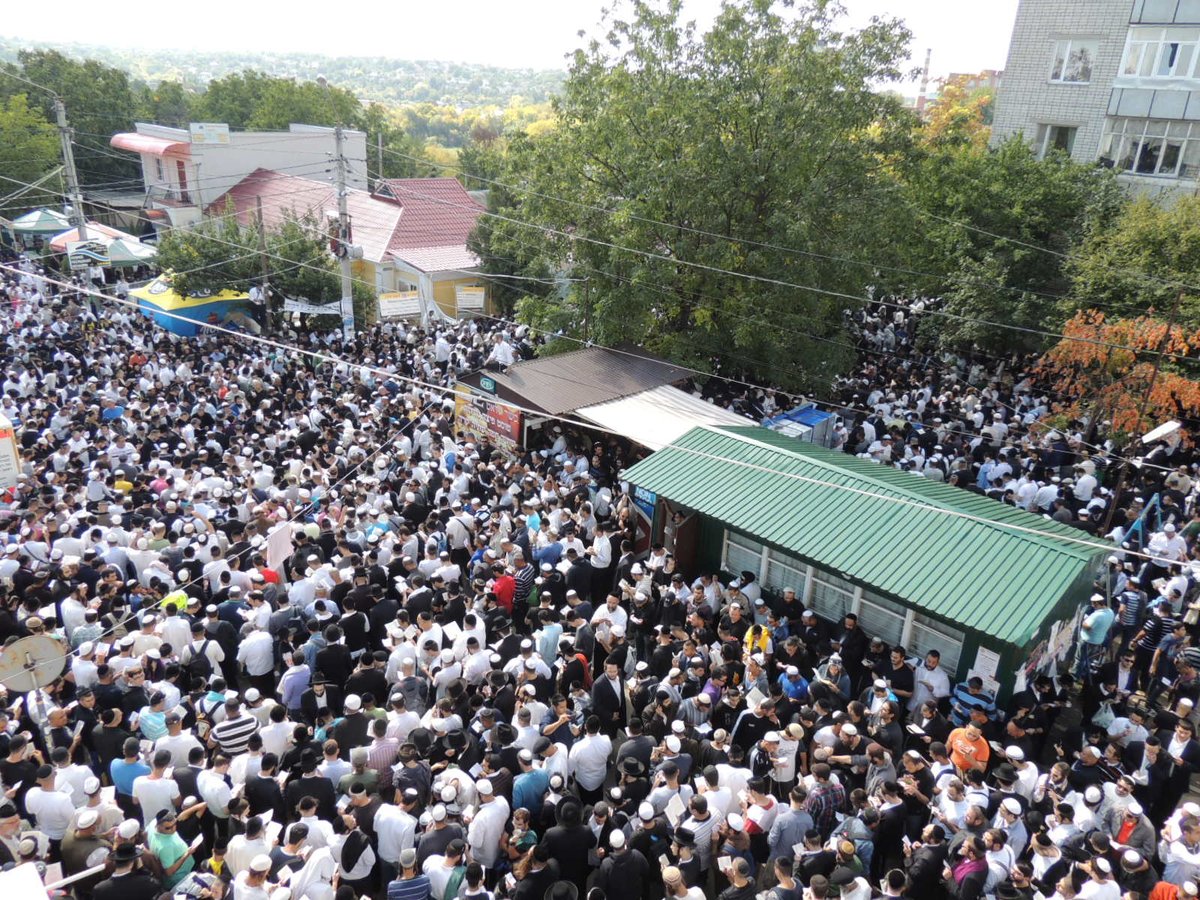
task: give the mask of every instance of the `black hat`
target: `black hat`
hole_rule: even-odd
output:
[[[644,765],[637,759],[631,756],[627,756],[621,760],[620,767],[622,774],[632,777],[639,777],[644,774],[645,770]]]
[[[560,880],[555,882],[546,890],[543,900],[578,900],[578,887],[571,881]]]
[[[573,796],[569,795],[562,798],[558,803],[555,809],[556,820],[559,825],[569,828],[579,825],[582,821],[582,807],[578,799]]]
[[[695,847],[695,837],[692,830],[684,827],[676,827],[672,834],[672,839],[674,843],[682,847]]]
[[[109,859],[113,862],[118,865],[126,864],[132,862],[141,856],[143,851],[141,847],[137,845],[128,843],[121,844],[110,854]]]
[[[854,882],[857,876],[856,872],[847,866],[839,866],[834,869],[829,878],[830,884],[841,887],[848,885]]]

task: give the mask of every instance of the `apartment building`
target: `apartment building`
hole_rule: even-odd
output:
[[[1117,170],[1131,190],[1169,198],[1200,186],[1200,0],[1021,0],[994,117],[993,142],[1021,133],[1041,155],[1059,150],[1082,162],[1094,162]]]

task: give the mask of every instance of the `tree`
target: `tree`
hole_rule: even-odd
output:
[[[942,85],[939,95],[929,108],[923,131],[925,139],[936,142],[952,141],[966,143],[978,148],[987,146],[991,131],[991,120],[995,97],[994,89],[987,87],[969,87],[973,76],[959,75],[946,80]]]
[[[179,81],[162,81],[156,87],[143,86],[141,102],[145,118],[158,124],[182,128],[187,128],[190,122],[196,120],[192,114],[192,107],[197,101],[197,96],[186,90]]]
[[[1039,366],[1041,375],[1049,380],[1059,395],[1079,398],[1054,412],[1074,418],[1088,417],[1095,422],[1107,420],[1119,438],[1140,434],[1164,420],[1175,418],[1187,423],[1195,433],[1195,410],[1200,409],[1200,381],[1194,365],[1182,365],[1170,356],[1190,356],[1200,349],[1200,331],[1193,326],[1174,326],[1169,333],[1166,320],[1148,316],[1109,320],[1103,312],[1088,309],[1073,316],[1063,328],[1064,338],[1046,353]],[[1145,418],[1141,418],[1142,403],[1146,405]],[[1158,361],[1160,347],[1165,357]]]
[[[927,317],[924,334],[935,328],[932,340],[949,348],[985,347],[994,355],[1042,350],[1045,341],[1036,331],[1057,328],[1063,319],[1052,297],[1065,295],[1071,285],[1062,262],[1083,235],[1115,215],[1123,196],[1110,171],[1073,162],[1063,153],[1037,159],[1031,147],[1017,136],[994,148],[978,147],[967,136],[949,131],[942,140],[928,142],[906,185],[916,220],[904,243],[911,268],[934,272],[936,279],[920,283],[922,288],[943,294],[946,311],[958,318]]]
[[[157,262],[164,270],[171,272],[174,290],[184,295],[216,293],[226,289],[243,291],[263,280],[263,266],[257,225],[239,225],[231,205],[220,218],[211,218],[190,229],[171,229],[159,242]],[[338,302],[341,296],[340,271],[329,251],[328,240],[317,221],[310,216],[287,219],[266,234],[267,279],[272,289],[272,307],[277,312],[281,311],[284,298],[301,298],[318,305]],[[360,325],[375,319],[376,306],[373,286],[356,279],[352,285],[356,319]],[[340,327],[340,322],[334,320],[327,327]]]
[[[140,105],[126,73],[93,60],[78,61],[52,50],[22,50],[19,55],[19,65],[10,67],[30,80],[55,92],[65,103],[71,125],[75,131],[75,155],[81,181],[85,186],[111,185],[140,179],[140,169],[136,157],[115,153],[109,146],[110,137],[115,132],[131,130]],[[30,91],[30,102],[38,104],[47,122],[55,121],[54,97],[41,91]],[[31,89],[13,79],[0,78],[0,98]]]
[[[1182,196],[1170,206],[1161,206],[1144,197],[1128,202],[1107,226],[1091,228],[1066,267],[1071,280],[1070,296],[1062,304],[1064,317],[1080,310],[1092,308],[1105,310],[1110,317],[1162,316],[1171,308],[1181,284],[1200,284],[1200,197]],[[1187,294],[1181,307],[1179,321],[1200,328],[1200,299]]]
[[[734,375],[749,374],[795,388],[826,386],[853,361],[843,327],[843,310],[863,294],[871,269],[845,259],[895,260],[895,243],[885,228],[896,205],[892,168],[909,143],[914,119],[875,86],[898,78],[909,34],[895,21],[876,21],[860,32],[838,31],[834,4],[812,0],[797,5],[786,18],[772,12],[769,0],[727,3],[707,35],[681,20],[681,3],[673,0],[661,10],[647,2],[634,2],[630,21],[610,20],[607,36],[576,52],[551,130],[510,141],[503,181],[521,189],[491,191],[490,207],[502,217],[482,221],[476,245],[488,270],[549,279],[550,285],[524,285],[528,314],[539,303],[565,306],[571,333],[609,344],[632,341],[679,360]],[[793,287],[784,282],[816,286],[841,297]],[[733,277],[717,270],[739,271],[760,280]]]
[[[0,162],[0,171],[8,180],[0,180],[0,195],[8,195],[18,189],[21,183],[33,183],[59,164],[59,144],[56,130],[38,109],[30,107],[26,94],[14,94],[0,105]],[[27,192],[10,207],[0,208],[0,212],[8,214],[50,201],[55,197],[52,191]]]

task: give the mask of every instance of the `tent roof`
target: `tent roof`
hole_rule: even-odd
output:
[[[70,221],[66,216],[52,209],[42,208],[27,213],[12,220],[12,229],[19,233],[43,233],[56,234],[70,227]]]
[[[158,250],[152,246],[135,240],[123,239],[113,239],[108,244],[108,249],[110,261],[113,265],[136,265],[155,259]]]
[[[135,236],[111,227],[94,222],[87,222],[85,227],[89,238],[103,238],[124,239],[134,242],[138,242]],[[72,228],[53,237],[50,242],[50,249],[55,252],[65,252],[69,243],[80,240],[77,228]]]
[[[698,425],[721,425],[744,426],[754,424],[748,419],[670,385],[663,385],[636,394],[576,410],[577,416],[618,432],[653,450],[658,450],[670,444]]]

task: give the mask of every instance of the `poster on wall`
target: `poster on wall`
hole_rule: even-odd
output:
[[[455,428],[457,436],[466,439],[479,439],[486,434],[496,448],[508,454],[517,455],[520,449],[522,424],[521,412],[505,405],[490,402],[485,398],[475,394],[464,384],[455,387]]]
[[[657,500],[656,493],[642,487],[634,486],[632,493],[634,505],[637,510],[638,518],[637,539],[635,545],[635,552],[640,554],[649,551],[652,544],[654,517]]]
[[[8,489],[15,486],[21,473],[20,455],[18,450],[14,427],[6,417],[0,415],[0,488]]]

